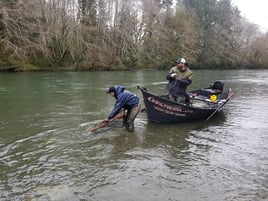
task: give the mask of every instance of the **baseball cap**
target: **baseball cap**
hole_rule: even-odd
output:
[[[180,58],[178,59],[177,59],[176,63],[184,63],[185,65],[186,61],[184,58]]]
[[[110,92],[115,92],[115,88],[116,87],[113,86],[109,87],[109,88],[106,93],[107,94],[112,93]]]

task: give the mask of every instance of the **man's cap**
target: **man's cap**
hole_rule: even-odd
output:
[[[109,88],[106,93],[107,94],[112,93],[110,92],[115,92],[115,88],[116,87],[113,86],[109,87]]]
[[[177,64],[180,63],[184,63],[185,65],[186,61],[184,58],[178,58],[176,62]]]

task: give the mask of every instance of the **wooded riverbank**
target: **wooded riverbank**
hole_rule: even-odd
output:
[[[178,57],[185,57],[191,68],[205,69],[224,68],[268,68],[268,33],[263,33],[257,25],[253,24],[243,17],[237,7],[229,0],[206,0],[202,1],[184,0],[171,1],[147,0],[138,1],[124,0],[83,0],[79,1],[59,0],[45,1],[41,0],[23,1],[13,0],[15,1],[0,1],[0,22],[0,66],[19,66],[18,71],[59,71],[63,70],[82,71],[98,71],[148,69],[163,69],[171,67]]]

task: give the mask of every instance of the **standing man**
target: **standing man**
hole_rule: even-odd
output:
[[[106,93],[111,95],[112,96],[116,99],[116,102],[114,108],[105,121],[109,121],[111,119],[117,114],[119,113],[121,109],[123,109],[127,110],[127,114],[125,120],[125,126],[128,131],[133,131],[134,127],[134,121],[139,111],[139,99],[135,94],[128,91],[122,86],[111,86]]]
[[[168,90],[168,94],[172,96],[173,97],[175,101],[177,101],[177,97],[182,96],[186,97],[185,98],[185,103],[188,104],[190,103],[190,97],[188,93],[186,91],[187,86],[191,84],[192,82],[192,80],[191,79],[193,74],[191,70],[189,69],[185,59],[183,58],[179,58],[176,62],[176,66],[172,67],[166,77],[169,81],[166,88]]]

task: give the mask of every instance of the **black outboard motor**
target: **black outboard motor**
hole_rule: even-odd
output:
[[[215,90],[219,92],[223,92],[224,84],[224,82],[219,80],[215,81],[211,86],[211,89]]]

